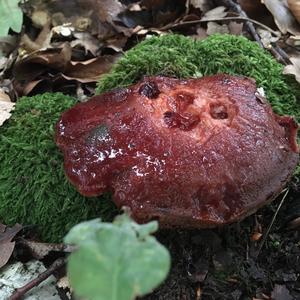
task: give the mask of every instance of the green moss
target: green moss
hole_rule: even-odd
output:
[[[113,205],[107,199],[89,198],[82,197],[69,183],[64,175],[62,155],[54,143],[54,127],[62,111],[74,105],[75,100],[58,92],[57,94],[45,94],[32,97],[23,97],[17,103],[12,116],[0,129],[0,221],[9,224],[19,223],[36,225],[43,241],[60,241],[68,230],[74,225],[83,220],[100,216],[106,219],[113,214]]]
[[[174,76],[180,78],[186,78],[194,76],[198,72],[197,61],[197,51],[196,42],[190,38],[179,35],[166,35],[159,38],[155,37],[145,40],[127,52],[125,54],[114,66],[111,72],[103,77],[100,81],[98,86],[97,93],[109,90],[116,87],[126,86],[135,82],[142,78],[145,75],[157,75]]]
[[[181,78],[198,77],[220,73],[226,73],[251,77],[256,80],[258,87],[263,87],[267,97],[276,113],[294,115],[297,121],[300,122],[300,107],[297,101],[300,97],[300,87],[293,77],[282,74],[283,66],[276,61],[269,53],[260,48],[258,44],[249,40],[242,36],[224,35],[217,34],[200,41],[196,41],[184,36],[171,34],[147,39],[126,53],[114,66],[111,72],[99,80],[97,91],[98,93],[106,91],[116,87],[128,85],[137,81],[145,75],[166,75]],[[300,176],[300,167],[298,166],[295,175]]]

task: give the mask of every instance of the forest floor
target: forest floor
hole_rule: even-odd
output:
[[[160,35],[171,32],[179,33],[200,40],[214,33],[226,33],[245,36],[255,41],[270,52],[285,68],[286,73],[295,75],[298,82],[300,78],[300,27],[290,10],[285,16],[278,14],[283,1],[265,1],[265,6],[259,1],[207,1],[203,0],[147,1],[120,0],[108,1],[46,1],[42,4],[37,1],[31,1],[22,5],[23,21],[20,33],[10,31],[8,36],[0,39],[0,101],[7,103],[4,109],[0,107],[0,125],[9,118],[15,102],[22,96],[33,96],[40,93],[61,91],[82,101],[94,94],[97,82],[125,52],[150,35]],[[300,298],[300,182],[294,179],[275,201],[239,223],[215,229],[193,230],[161,230],[156,235],[157,239],[170,250],[172,261],[171,271],[166,281],[152,293],[140,299],[149,300],[226,300],[296,300]],[[37,253],[32,254],[33,245],[27,245],[22,236],[24,229],[28,232],[33,224],[24,224],[24,228],[17,226],[5,231],[5,225],[0,224],[0,268],[10,260],[25,262],[34,257],[39,259],[48,267],[58,258],[64,256],[68,249],[61,244],[38,245]],[[61,299],[70,299],[62,285],[58,289]],[[61,279],[65,273],[63,269],[52,273]],[[68,47],[63,46],[68,41]]]

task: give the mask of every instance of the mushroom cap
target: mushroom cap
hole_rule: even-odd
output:
[[[244,77],[220,74],[197,79],[182,80],[165,77],[146,77],[138,83],[127,88],[117,89],[92,98],[88,102],[78,104],[64,112],[56,127],[56,142],[64,154],[65,173],[80,193],[86,196],[96,196],[110,190],[113,194],[113,199],[118,207],[130,207],[133,219],[142,222],[157,218],[161,226],[196,227],[212,227],[240,220],[275,198],[289,180],[298,162],[297,125],[292,117],[276,115],[267,101],[257,91],[255,80]]]

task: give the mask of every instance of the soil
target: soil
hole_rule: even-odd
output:
[[[260,210],[240,223],[236,223],[226,227],[209,230],[177,231],[173,230],[159,232],[157,238],[171,251],[172,261],[172,267],[166,282],[149,295],[141,299],[146,300],[188,300],[193,299],[200,300],[246,300],[259,299],[292,300],[300,299],[300,228],[289,229],[289,221],[300,215],[300,184],[293,183],[288,194],[259,253],[259,248],[262,244],[263,236],[256,241],[252,239],[258,238],[260,233],[265,234],[270,223],[282,198],[283,194],[278,197],[272,204]]]

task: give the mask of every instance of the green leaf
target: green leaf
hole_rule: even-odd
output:
[[[0,0],[0,36],[7,36],[9,29],[10,28],[11,28],[16,32],[20,32],[21,30],[22,25],[23,21],[23,14],[21,9],[18,4],[20,0]]]
[[[124,214],[117,217],[113,223],[105,223],[98,219],[93,220],[81,223],[72,228],[65,238],[65,242],[75,244],[79,246],[78,250],[70,255],[68,265],[68,274],[71,284],[74,289],[76,294],[89,300],[130,300],[148,293],[162,282],[166,277],[170,268],[170,255],[166,248],[149,235],[158,229],[158,225],[156,221],[151,222],[147,224],[140,225],[132,221],[128,215]]]

